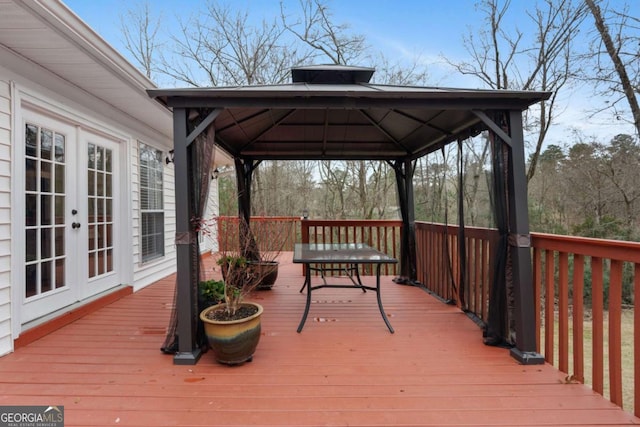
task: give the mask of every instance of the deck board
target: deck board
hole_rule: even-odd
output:
[[[216,364],[207,353],[196,366],[173,366],[172,357],[159,352],[172,306],[174,280],[172,276],[98,310],[0,359],[0,405],[64,405],[66,426],[163,426],[173,425],[284,426],[328,425],[397,426],[630,425],[640,421],[581,384],[564,384],[564,375],[550,365],[520,366],[505,349],[484,346],[479,328],[455,307],[445,305],[421,289],[393,284],[390,277],[383,277],[383,303],[396,333],[390,335],[379,314],[374,293],[355,290],[325,289],[314,292],[312,307],[303,332],[295,332],[304,307],[305,295],[298,292],[302,279],[300,266],[292,264],[290,254],[285,254],[275,289],[258,293],[252,298],[265,306],[261,340],[253,362],[235,368]]]

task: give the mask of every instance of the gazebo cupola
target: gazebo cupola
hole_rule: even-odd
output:
[[[371,68],[329,64],[330,65],[319,65],[295,67],[291,69],[292,79],[292,83],[329,84],[348,84],[369,83],[376,69]]]

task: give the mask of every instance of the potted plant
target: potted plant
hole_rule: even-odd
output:
[[[224,255],[219,258],[218,263],[224,273],[222,302],[204,309],[200,314],[200,318],[204,325],[204,330],[210,347],[216,360],[221,363],[232,365],[241,364],[251,360],[258,344],[261,332],[261,317],[263,310],[262,306],[256,303],[243,301],[244,299],[258,284],[258,278],[247,267],[247,260],[241,256]]]
[[[235,236],[218,236],[218,240],[234,240],[237,246],[224,245],[218,253],[217,263],[220,267],[222,278],[222,301],[218,304],[203,309],[200,314],[200,318],[204,325],[204,331],[215,359],[221,363],[232,365],[240,364],[252,360],[261,335],[261,317],[263,310],[261,304],[245,301],[246,297],[264,282],[265,277],[273,274],[273,269],[261,268],[257,262],[262,260],[255,237],[247,224],[241,221],[237,229],[239,234]],[[274,261],[281,250],[268,252],[269,261]],[[232,227],[225,227],[226,232],[231,232]],[[275,236],[271,240],[272,244]]]
[[[223,253],[227,254],[231,248],[242,247],[241,251],[232,251],[232,254],[240,253],[247,261],[246,267],[255,270],[254,274],[261,279],[255,289],[262,290],[271,290],[277,279],[279,262],[277,258],[289,239],[292,231],[290,222],[273,220],[252,222],[250,227],[242,220],[226,218],[222,221],[217,221],[217,227],[218,237]],[[240,242],[241,234],[246,236],[244,244]],[[240,234],[234,231],[240,229]]]

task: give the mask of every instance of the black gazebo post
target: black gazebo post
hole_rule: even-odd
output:
[[[194,295],[195,285],[192,281],[191,266],[196,263],[191,245],[194,238],[190,221],[192,216],[193,196],[192,181],[189,175],[187,112],[185,108],[174,108],[173,113],[174,139],[174,152],[173,157],[175,179],[176,233],[175,237],[177,266],[176,278],[177,294],[177,322],[178,350],[174,357],[174,365],[191,365],[196,364],[201,355],[201,350],[198,346],[196,338],[197,322],[194,307],[196,303]]]
[[[250,159],[242,159],[237,157],[234,159],[236,175],[239,224],[239,237],[240,251],[245,258],[256,261],[259,257],[259,250],[250,230],[251,206],[251,194],[252,178],[254,170],[258,167],[261,161],[254,161]]]
[[[516,340],[516,346],[511,349],[511,355],[522,364],[544,364],[544,357],[537,352],[536,341],[533,277],[532,279],[531,251],[527,196],[527,184],[524,157],[524,143],[521,111],[510,110],[509,115],[509,124],[511,140],[509,147],[510,158],[508,170],[509,231],[509,249],[511,256],[513,270],[514,308]]]

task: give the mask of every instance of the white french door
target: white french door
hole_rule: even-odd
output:
[[[119,224],[118,190],[120,186],[119,144],[114,141],[52,118],[33,112],[25,112],[20,156],[24,161],[22,218],[24,228],[22,274],[23,280],[17,282],[18,292],[22,296],[21,317],[22,324],[46,315],[118,285],[120,281],[117,246],[115,238]]]

